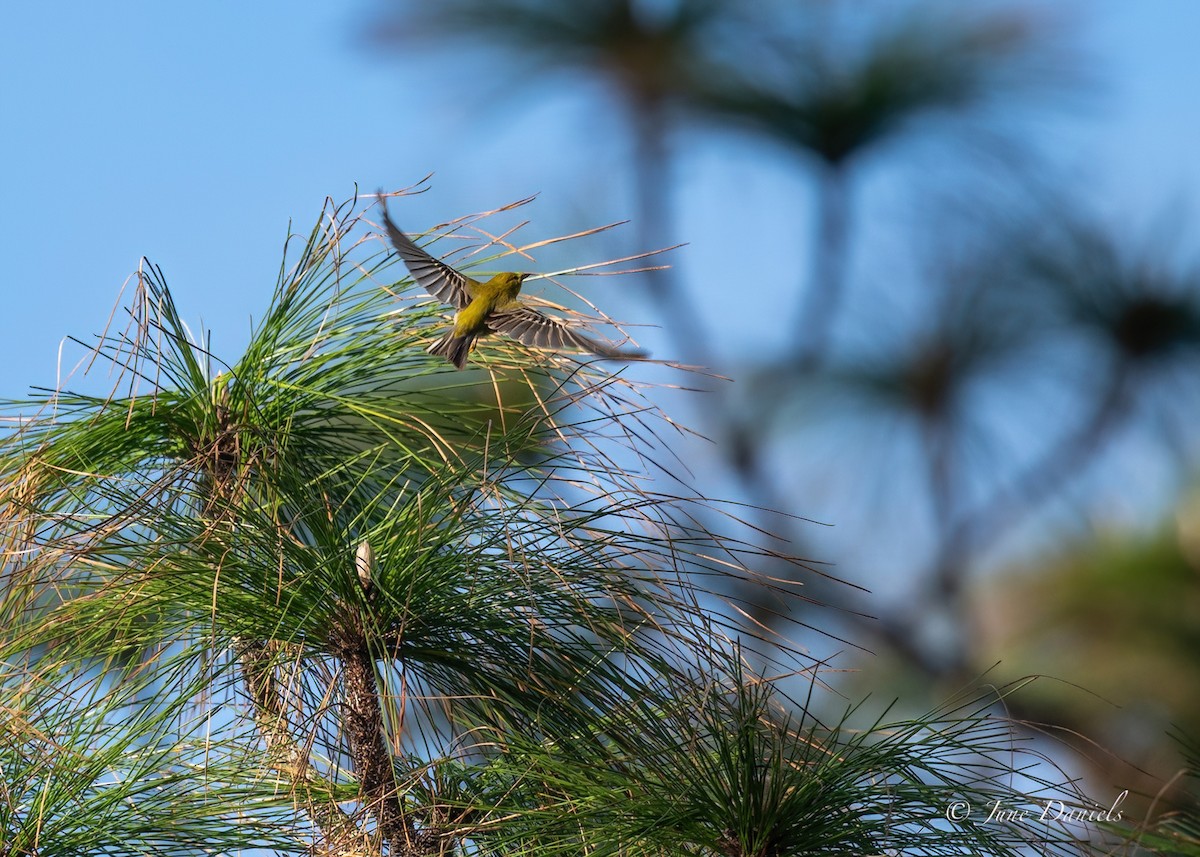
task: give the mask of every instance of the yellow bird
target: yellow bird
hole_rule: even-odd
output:
[[[480,337],[499,331],[532,347],[547,349],[578,348],[604,358],[620,360],[643,359],[647,354],[637,350],[624,350],[581,333],[562,320],[545,314],[517,299],[523,283],[530,273],[500,272],[486,282],[476,281],[430,255],[418,246],[390,220],[384,199],[380,196],[384,221],[391,241],[416,283],[434,297],[456,309],[453,329],[428,347],[427,352],[447,358],[458,370],[464,368],[469,354]]]

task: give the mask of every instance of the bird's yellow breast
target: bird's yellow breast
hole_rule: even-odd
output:
[[[521,289],[523,275],[509,272],[496,275],[486,282],[474,284],[472,301],[456,314],[454,326],[454,336],[480,334],[486,331],[488,317],[496,309],[515,302]]]
[[[454,324],[454,336],[460,336],[480,332],[486,325],[486,319],[492,310],[492,301],[481,295],[475,298],[465,307],[456,314]]]

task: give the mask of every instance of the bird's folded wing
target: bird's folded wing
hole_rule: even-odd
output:
[[[405,264],[416,283],[435,298],[461,311],[471,300],[469,282],[466,277],[420,248],[392,222],[386,208],[386,202],[383,202],[383,217],[391,242]]]
[[[518,306],[493,312],[488,319],[489,327],[533,347],[547,349],[579,348],[604,357],[628,360],[644,356],[644,352],[620,349],[575,330],[559,319],[548,316],[528,306]]]

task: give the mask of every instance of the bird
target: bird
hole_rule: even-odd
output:
[[[480,338],[498,332],[536,348],[556,350],[579,349],[603,358],[623,361],[644,359],[647,355],[645,351],[620,348],[586,335],[559,319],[546,314],[519,300],[518,296],[529,273],[513,272],[498,273],[486,282],[474,280],[423,250],[393,223],[387,211],[386,202],[381,195],[383,219],[391,242],[416,283],[432,296],[456,309],[452,329],[428,347],[426,352],[445,358],[459,370],[465,368],[468,356]]]
[[[369,542],[364,540],[357,546],[355,557],[355,565],[357,574],[364,592],[370,593],[372,584],[372,577],[374,562],[374,555],[373,550]]]

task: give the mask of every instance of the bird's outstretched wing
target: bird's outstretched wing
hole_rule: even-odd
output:
[[[383,217],[391,242],[415,281],[432,296],[458,310],[463,309],[471,300],[469,279],[448,265],[435,258],[419,247],[392,222],[386,208],[386,202],[381,195],[380,199],[383,210]]]
[[[633,360],[645,357],[646,353],[639,350],[621,349],[586,335],[571,327],[561,320],[547,315],[531,307],[522,305],[495,311],[488,318],[488,326],[521,342],[537,348],[558,350],[565,348],[578,348],[608,359]]]

